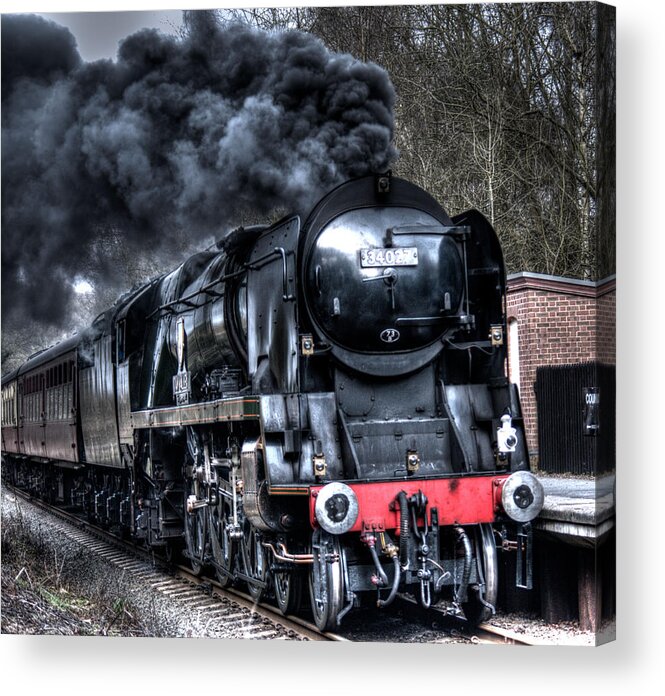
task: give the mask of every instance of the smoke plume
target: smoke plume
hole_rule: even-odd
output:
[[[20,316],[53,325],[65,325],[74,277],[95,270],[98,282],[112,282],[119,271],[96,260],[102,233],[112,227],[126,248],[154,252],[182,234],[198,240],[220,232],[241,210],[267,214],[274,208],[304,210],[329,188],[347,178],[386,169],[395,155],[391,144],[394,91],[386,72],[377,66],[332,53],[315,37],[299,32],[268,33],[243,25],[218,27],[206,12],[191,18],[188,35],[180,39],[144,29],[121,42],[116,61],[82,62],[69,30],[33,15],[4,15],[2,23],[2,321]]]

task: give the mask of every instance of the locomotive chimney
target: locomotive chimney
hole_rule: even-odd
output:
[[[392,174],[391,170],[389,170],[382,174],[376,174],[376,191],[379,196],[387,196],[390,192],[391,178]]]

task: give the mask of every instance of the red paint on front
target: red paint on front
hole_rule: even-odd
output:
[[[366,483],[347,483],[357,496],[359,507],[359,514],[355,524],[349,531],[360,532],[364,528],[394,530],[399,528],[399,509],[396,499],[401,490],[409,497],[421,490],[427,498],[427,509],[438,508],[439,525],[489,523],[494,521],[497,509],[497,493],[500,502],[500,491],[508,476],[487,475],[483,476],[449,478],[445,479]],[[310,489],[310,521],[313,527],[318,526],[315,515],[316,496],[323,486],[315,486]]]

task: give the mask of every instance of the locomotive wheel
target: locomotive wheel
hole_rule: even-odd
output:
[[[477,560],[484,579],[484,601],[496,607],[498,588],[498,565],[496,547],[492,527],[488,524],[479,524],[475,531],[475,551]],[[461,605],[468,621],[474,625],[488,620],[492,615],[492,610],[482,603],[479,587],[469,586],[468,591],[468,600]]]
[[[269,566],[266,551],[262,544],[262,538],[260,533],[247,521],[245,523],[243,543],[243,556],[246,576],[261,583],[266,583],[269,576],[268,571]],[[255,602],[259,602],[265,591],[265,586],[258,585],[250,580],[247,580],[248,589],[249,593]]]
[[[236,546],[228,536],[228,527],[230,510],[227,501],[220,495],[220,502],[218,506],[210,510],[210,521],[212,554],[216,564],[215,571],[217,579],[222,587],[227,587],[233,583],[233,569],[235,561]]]
[[[339,538],[320,529],[316,529],[313,534],[312,541],[312,550],[314,558],[309,577],[309,587],[312,611],[315,624],[320,631],[329,631],[337,628],[338,616],[343,607],[343,573]]]
[[[188,555],[192,572],[196,575],[200,575],[205,564],[206,527],[207,527],[205,515],[198,509],[194,514],[186,514],[186,535]]]
[[[299,609],[302,599],[303,579],[301,571],[297,567],[287,571],[276,571],[273,576],[274,592],[277,605],[282,614],[286,615],[295,612]]]
[[[191,513],[185,512],[185,533],[187,553],[192,571],[195,575],[200,575],[205,564],[206,548],[208,525],[208,516],[205,508],[200,508]]]

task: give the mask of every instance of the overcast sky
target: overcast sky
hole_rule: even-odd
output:
[[[153,27],[167,34],[174,34],[182,23],[182,10],[167,10],[165,11],[77,12],[67,13],[37,13],[69,28],[76,39],[79,52],[85,61],[91,61],[103,58],[115,58],[119,42],[126,37],[138,30],[147,27]]]
[[[186,0],[137,0],[98,0],[94,5],[96,12],[89,11],[92,4],[76,0],[41,0],[37,3],[33,0],[4,0],[2,4],[2,13],[28,13],[39,14],[69,28],[76,39],[79,52],[85,61],[91,61],[103,58],[115,58],[119,42],[137,30],[147,27],[155,28],[166,34],[174,34],[182,23],[182,9],[220,7],[238,5],[250,5],[254,3],[213,2]]]

